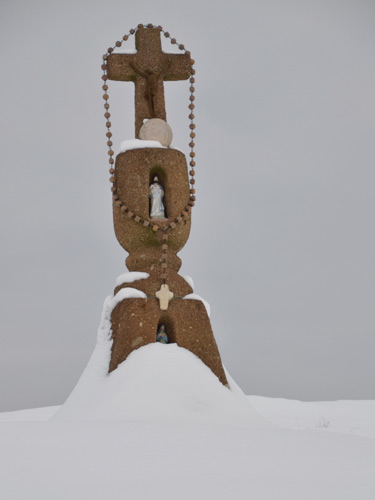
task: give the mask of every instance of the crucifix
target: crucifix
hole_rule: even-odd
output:
[[[107,75],[110,80],[125,81],[133,81],[135,85],[135,136],[139,138],[139,131],[143,124],[144,119],[159,118],[166,121],[166,116],[164,94],[164,81],[175,81],[188,79],[191,74],[191,60],[189,54],[168,54],[163,52],[161,46],[160,29],[148,26],[138,28],[135,34],[135,44],[137,52],[133,54],[109,54],[107,61]]]

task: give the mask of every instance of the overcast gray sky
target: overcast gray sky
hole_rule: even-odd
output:
[[[375,2],[367,0],[249,1],[74,1],[2,1],[0,9],[0,44],[2,53],[1,174],[1,290],[0,411],[63,403],[87,363],[95,343],[103,300],[113,289],[116,276],[124,272],[125,255],[113,232],[101,85],[101,55],[139,22],[160,24],[192,52],[197,68],[197,198],[190,240],[182,253],[182,273],[194,277],[196,291],[211,303],[213,327],[225,366],[247,394],[308,400],[375,398],[375,331],[374,298],[375,280],[374,193],[375,71]],[[175,135],[174,146],[188,151],[188,83],[166,83],[167,114]],[[115,145],[133,137],[133,85],[112,83],[111,94]]]

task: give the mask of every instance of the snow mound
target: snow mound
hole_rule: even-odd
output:
[[[88,365],[76,387],[66,402],[56,414],[52,420],[72,421],[89,420],[143,421],[232,423],[243,424],[260,427],[267,427],[271,425],[254,410],[246,397],[223,386],[209,368],[197,357],[189,351],[174,344],[162,345],[157,343],[148,345],[133,351],[123,363],[114,371],[106,376],[103,372],[103,368],[109,361],[111,342],[107,341],[107,346],[102,342],[98,344]]]

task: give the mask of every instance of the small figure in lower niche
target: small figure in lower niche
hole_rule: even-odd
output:
[[[169,342],[168,336],[166,332],[165,326],[162,322],[159,327],[157,332],[156,341],[164,344],[168,344]]]

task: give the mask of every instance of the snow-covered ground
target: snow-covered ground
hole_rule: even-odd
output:
[[[100,362],[107,354],[101,344],[70,398],[62,407],[41,408],[0,414],[0,497],[9,500],[93,500],[106,498],[139,500],[154,499],[194,499],[321,500],[373,500],[375,493],[375,438],[375,401],[345,401],[325,403],[308,403],[243,395],[238,389],[231,391],[222,386],[206,366],[190,352],[173,345],[150,345],[137,350],[112,375],[100,377]]]
[[[136,350],[111,374],[107,374],[111,345],[109,326],[109,314],[117,299],[111,296],[106,299],[96,347],[85,371],[69,398],[62,406],[4,413],[0,414],[0,498],[8,500],[118,500],[220,499],[294,500],[374,500],[375,493],[375,401],[304,402],[244,395],[228,374],[231,391],[223,386],[206,365],[190,352],[173,344],[152,344]]]

